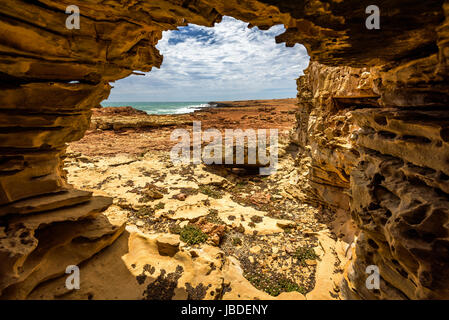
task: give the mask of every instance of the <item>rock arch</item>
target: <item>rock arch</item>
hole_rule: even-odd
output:
[[[265,29],[282,22],[288,30],[276,39],[290,46],[299,43],[306,45],[313,62],[305,77],[298,80],[300,111],[297,136],[306,153],[313,149],[322,153],[324,164],[312,166],[310,178],[311,199],[334,210],[350,211],[361,232],[355,250],[356,257],[346,274],[347,296],[355,298],[449,298],[449,279],[443,271],[448,267],[449,246],[447,224],[449,211],[448,154],[449,147],[446,134],[449,123],[448,113],[449,3],[442,1],[378,1],[381,12],[381,30],[365,29],[365,9],[370,3],[365,1],[209,0],[108,1],[44,0],[34,1],[6,0],[0,9],[0,223],[0,293],[7,297],[14,285],[25,280],[30,284],[21,289],[23,297],[44,278],[64,273],[57,265],[45,266],[50,274],[39,274],[41,259],[54,255],[53,248],[69,248],[76,251],[75,238],[88,238],[92,245],[76,258],[79,262],[87,259],[116,239],[124,227],[107,223],[100,214],[112,201],[73,189],[67,184],[62,164],[66,143],[81,138],[88,126],[92,107],[108,97],[111,82],[129,76],[134,70],[147,71],[162,64],[162,57],[155,47],[163,32],[189,23],[211,26],[225,14]],[[315,133],[322,133],[325,118],[321,117],[308,132],[309,113],[314,113],[359,126],[354,147],[320,148]],[[372,293],[364,288],[364,268],[371,264],[379,265],[382,277],[381,290]],[[69,30],[65,28],[66,6],[79,5],[81,16],[81,28]],[[341,111],[356,109],[350,119],[341,116]],[[347,128],[339,133],[345,137]]]

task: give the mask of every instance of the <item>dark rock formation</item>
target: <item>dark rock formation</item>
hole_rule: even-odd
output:
[[[109,1],[43,0],[35,1],[5,0],[0,8],[0,220],[0,294],[7,298],[24,298],[40,282],[63,273],[66,265],[83,261],[115,239],[123,227],[107,225],[99,213],[108,206],[109,200],[73,190],[66,182],[62,164],[66,143],[81,138],[88,127],[92,109],[108,96],[111,82],[128,76],[135,70],[150,71],[153,66],[159,67],[163,59],[155,46],[164,31],[191,23],[211,26],[226,14],[264,29],[282,22],[288,30],[276,39],[291,46],[298,42],[306,45],[313,60],[333,67],[312,65],[306,77],[299,80],[301,109],[298,140],[313,158],[310,183],[312,199],[334,210],[350,211],[361,232],[358,238],[355,258],[347,276],[348,297],[367,298],[449,298],[449,280],[443,271],[449,266],[448,215],[448,154],[449,132],[447,120],[449,59],[449,3],[441,1],[377,1],[381,11],[381,30],[365,29],[367,1],[208,0],[186,1],[165,0],[145,1]],[[369,291],[364,287],[366,265],[379,265],[382,279],[380,291]],[[67,6],[75,4],[81,9],[81,28],[69,30],[65,26]],[[78,238],[89,240],[80,255]]]

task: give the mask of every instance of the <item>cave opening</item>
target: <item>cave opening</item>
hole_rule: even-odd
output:
[[[257,299],[271,298],[442,299],[448,298],[448,280],[440,271],[447,268],[443,247],[447,243],[448,197],[448,124],[446,112],[448,97],[448,6],[441,1],[381,2],[379,30],[366,29],[366,3],[352,0],[291,2],[282,0],[219,1],[213,0],[183,1],[70,1],[79,7],[81,28],[67,28],[67,1],[42,0],[38,1],[8,0],[1,5],[0,100],[0,294],[2,299],[139,299],[156,297],[183,299],[196,298]],[[111,82],[160,66],[163,60],[157,46],[165,31],[191,24],[211,27],[228,15],[264,30],[283,24],[286,32],[272,37],[290,47],[303,42],[313,60],[304,75],[296,81],[299,108],[291,114],[287,102],[279,102],[286,109],[274,110],[272,105],[253,103],[253,114],[229,116],[242,105],[222,106],[227,111],[221,115],[212,109],[201,118],[228,127],[257,122],[271,126],[281,118],[297,122],[291,136],[299,148],[293,156],[280,138],[279,170],[270,176],[242,177],[196,165],[175,167],[168,159],[169,137],[173,127],[190,127],[192,114],[142,119],[142,112],[127,108],[117,113],[96,107],[109,96]],[[80,290],[67,288],[64,273],[79,267],[84,280]],[[403,216],[416,209],[417,203],[430,207],[423,221],[413,226]],[[381,271],[381,288],[372,290],[366,286],[366,269]],[[91,132],[84,139],[84,151],[76,144],[90,126]],[[152,149],[148,153],[138,144],[139,136]],[[380,247],[374,251],[368,247],[372,237]],[[330,233],[331,223],[341,232]],[[261,82],[248,77],[250,85]],[[192,87],[178,92],[192,93]],[[137,99],[141,89],[131,95]]]
[[[296,78],[303,75],[310,58],[305,47],[300,45],[289,47],[276,43],[274,39],[286,30],[282,24],[260,29],[240,20],[225,16],[211,28],[192,24],[170,31],[164,31],[156,47],[164,57],[162,65],[148,72],[130,76],[112,83],[112,89],[108,99],[102,102],[100,108],[95,108],[90,129],[81,141],[73,143],[73,146],[86,154],[111,155],[123,152],[141,154],[150,149],[166,148],[168,144],[173,145],[167,135],[176,122],[182,127],[186,127],[186,121],[190,120],[187,113],[214,108],[211,112],[199,115],[196,121],[205,122],[205,129],[210,131],[218,128],[224,135],[225,130],[242,129],[246,145],[244,150],[247,154],[251,133],[245,135],[246,131],[257,129],[292,129],[295,121],[292,116],[297,107],[295,98],[297,90]],[[226,106],[229,101],[234,108],[228,108],[230,116],[223,122],[222,114],[216,115],[218,109]],[[123,131],[121,136],[105,134],[105,131]],[[152,115],[167,115],[164,117],[142,117],[145,113]],[[155,137],[157,132],[156,127],[162,128],[162,135]],[[286,116],[277,119],[279,113]],[[212,145],[217,139],[211,139]]]
[[[140,102],[144,101],[157,103],[172,102],[198,102],[252,100],[292,98],[296,96],[296,88],[295,79],[304,74],[310,59],[304,46],[299,44],[289,47],[275,42],[275,38],[286,30],[282,23],[263,30],[230,16],[225,16],[211,28],[194,24],[189,24],[176,30],[164,31],[156,46],[163,58],[163,64],[150,72],[131,76],[113,83],[114,87],[108,99],[101,104],[105,106],[117,106],[125,102]],[[153,109],[149,106],[147,113],[162,113],[166,107],[166,113],[187,112],[187,110],[174,110],[162,104],[159,108]]]

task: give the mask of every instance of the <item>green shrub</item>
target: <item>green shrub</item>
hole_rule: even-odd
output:
[[[242,240],[238,237],[234,237],[232,240],[233,245],[235,246],[242,245]]]
[[[180,239],[184,242],[190,245],[193,245],[205,242],[208,238],[208,236],[204,233],[197,227],[193,225],[187,225],[181,230],[180,235]]]
[[[164,209],[165,207],[165,203],[159,202],[161,203],[159,203],[155,205],[155,210],[157,210]]]
[[[299,262],[304,265],[306,260],[313,260],[317,259],[318,256],[316,254],[313,248],[298,247],[293,255],[294,258],[298,259]]]
[[[300,293],[305,294],[306,293],[306,289],[291,280],[284,277],[276,277],[272,278],[260,273],[253,273],[249,274],[245,274],[245,276],[252,285],[258,289],[262,290],[272,296],[277,296],[283,292],[292,292],[296,291]]]

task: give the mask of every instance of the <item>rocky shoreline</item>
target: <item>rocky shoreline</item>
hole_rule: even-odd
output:
[[[293,127],[295,120],[296,99],[278,99],[274,100],[259,100],[227,102],[227,107],[203,108],[192,113],[175,115],[150,115],[130,107],[110,107],[93,109],[90,128],[82,139],[70,144],[69,150],[75,150],[86,155],[113,155],[122,153],[133,154],[141,154],[148,151],[157,150],[170,150],[175,143],[169,140],[171,132],[177,128],[184,128],[191,131],[193,121],[200,121],[203,129],[215,128],[221,131],[225,129],[278,129],[280,135],[286,136]]]
[[[289,138],[295,123],[296,99],[256,101],[226,103],[226,107],[198,111],[191,114],[171,116],[147,115],[129,108],[103,108],[94,110],[93,125],[82,140],[70,144],[65,165],[68,175],[68,182],[78,188],[114,198],[114,203],[104,214],[110,219],[126,221],[127,230],[118,241],[87,262],[80,271],[94,284],[99,271],[102,277],[109,273],[116,274],[124,287],[113,297],[109,295],[116,283],[106,288],[91,287],[72,292],[65,292],[71,299],[84,298],[89,295],[96,299],[120,298],[129,299],[152,298],[158,281],[171,281],[180,298],[201,299],[340,299],[338,285],[341,280],[346,247],[328,228],[329,217],[326,212],[304,203],[305,196],[301,188],[306,176],[295,164],[298,150]],[[202,121],[204,128],[216,127],[220,130],[227,128],[260,128],[273,127],[279,129],[279,166],[276,174],[267,177],[243,174],[226,168],[209,167],[203,164],[173,165],[169,159],[170,132],[176,128],[189,127],[193,121]],[[135,257],[129,267],[136,279],[129,279],[129,272],[117,273],[120,268],[115,261],[107,267],[101,262],[118,255]],[[33,298],[53,298],[62,279],[56,279],[45,284],[33,292]],[[94,123],[124,123],[124,118],[133,127],[109,126],[104,130]],[[109,142],[113,151],[102,149]],[[142,122],[159,124],[143,126]],[[139,250],[146,252],[142,257]],[[125,285],[126,281],[134,283]]]

